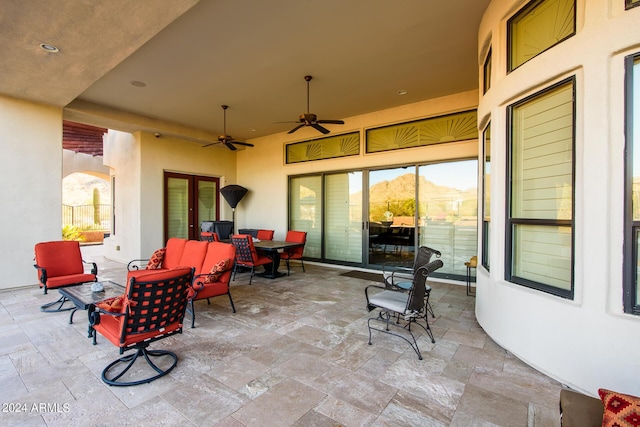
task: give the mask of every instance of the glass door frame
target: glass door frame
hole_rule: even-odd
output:
[[[217,190],[215,194],[215,220],[219,220],[220,208],[220,196],[219,192],[220,186],[220,178],[211,176],[195,175],[174,172],[164,171],[163,178],[163,236],[165,243],[169,237],[169,217],[168,213],[169,193],[169,179],[183,179],[187,180],[188,196],[187,212],[188,228],[188,239],[193,240],[198,240],[200,232],[198,221],[198,193],[199,183],[203,181],[214,182]]]

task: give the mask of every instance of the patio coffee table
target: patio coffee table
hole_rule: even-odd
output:
[[[72,324],[74,315],[77,310],[88,310],[91,305],[109,298],[115,297],[124,293],[125,287],[109,280],[104,280],[99,283],[102,283],[104,288],[101,292],[92,292],[92,285],[97,282],[89,282],[81,285],[62,288],[58,290],[61,295],[71,301],[76,307],[70,312],[69,323]],[[93,335],[93,331],[90,325],[88,332],[90,339]]]

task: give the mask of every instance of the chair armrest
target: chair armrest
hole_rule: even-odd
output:
[[[82,261],[83,263],[91,266],[91,274],[97,275],[98,274],[98,270],[97,265],[95,262],[91,262],[83,260]]]
[[[374,285],[370,285],[366,287],[365,288],[365,295],[367,303],[367,310],[370,311],[374,310],[377,307],[370,305],[369,300],[369,288],[375,288],[383,292],[386,288],[384,286]]]
[[[135,259],[130,261],[127,265],[127,271],[138,270],[140,270],[142,266],[141,264],[145,264],[148,263],[149,259]]]
[[[396,277],[396,274],[403,274],[413,276],[414,270],[408,267],[398,267],[393,270],[385,272],[383,271],[383,279],[387,288],[394,289],[398,289],[396,286],[396,282],[403,281],[412,281],[412,277]]]
[[[44,267],[39,266],[36,264],[34,264],[34,269],[35,267],[38,271],[38,273],[39,279],[42,284],[42,285],[46,284],[47,277],[46,270]]]

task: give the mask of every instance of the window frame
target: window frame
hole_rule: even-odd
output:
[[[567,299],[573,299],[575,290],[575,204],[576,156],[575,152],[576,146],[576,79],[575,75],[562,80],[513,103],[507,107],[507,131],[506,156],[507,166],[505,170],[506,174],[505,239],[505,280],[520,285]],[[513,165],[512,157],[513,131],[513,109],[567,84],[572,84],[572,113],[573,117],[572,130],[572,164],[571,168],[572,178],[572,197],[571,204],[572,214],[570,220],[554,219],[522,218],[512,218],[512,187]],[[517,276],[513,272],[514,229],[515,225],[527,225],[557,227],[571,227],[571,249],[570,253],[571,261],[570,269],[571,283],[570,289],[566,290],[558,287]]]
[[[573,31],[561,39],[543,49],[530,58],[519,64],[514,66],[512,65],[513,57],[513,26],[515,21],[539,7],[548,0],[532,0],[519,9],[515,14],[508,19],[506,28],[507,32],[507,74],[512,72],[536,57],[550,49],[575,35],[577,31],[577,22],[576,18],[577,14],[577,4],[576,0],[572,0],[574,5],[573,10]]]
[[[487,52],[483,66],[483,95],[486,94],[491,87],[492,65],[492,48],[493,47],[489,46],[488,52]]]
[[[625,10],[628,10],[635,7],[640,6],[640,0],[625,0]]]
[[[482,154],[483,154],[481,166],[482,178],[481,182],[483,199],[481,204],[482,208],[481,216],[478,216],[481,223],[481,233],[482,239],[481,246],[482,250],[481,257],[481,264],[488,272],[490,269],[490,254],[489,250],[490,230],[490,205],[489,208],[489,216],[486,215],[487,207],[487,200],[490,204],[490,196],[488,201],[487,199],[486,186],[486,170],[487,158],[490,164],[490,152],[487,154],[487,138],[489,142],[490,147],[491,121],[489,121],[482,132]]]
[[[634,221],[633,216],[633,177],[634,173],[633,166],[634,142],[634,126],[633,119],[635,106],[633,100],[633,94],[635,78],[640,79],[640,74],[634,77],[634,68],[636,61],[640,61],[640,52],[625,57],[625,114],[624,183],[624,224],[625,230],[623,272],[623,302],[624,312],[640,316],[640,302],[638,302],[638,278],[636,265],[638,261],[638,247],[637,243],[640,236],[640,220]]]

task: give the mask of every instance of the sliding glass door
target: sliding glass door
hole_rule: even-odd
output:
[[[367,262],[370,266],[412,266],[415,254],[415,228],[416,184],[415,166],[369,171],[368,188],[368,230],[369,254]]]
[[[419,166],[418,171],[419,176],[418,183],[418,214],[419,218],[418,229],[418,243],[438,250],[442,253],[443,267],[439,270],[439,274],[445,274],[450,277],[466,275],[466,267],[464,263],[477,253],[477,160],[466,160]]]
[[[363,237],[362,228],[362,172],[354,170],[354,172],[331,174],[325,176],[325,212],[324,216],[325,220],[324,226],[325,256],[327,260],[356,263],[362,263],[362,257]]]
[[[289,228],[308,232],[304,256],[325,262],[379,269],[399,266],[412,266],[417,246],[425,245],[441,251],[444,265],[437,275],[461,280],[466,274],[465,262],[477,252],[477,159],[424,165],[410,165],[386,169],[323,173],[289,178]]]

